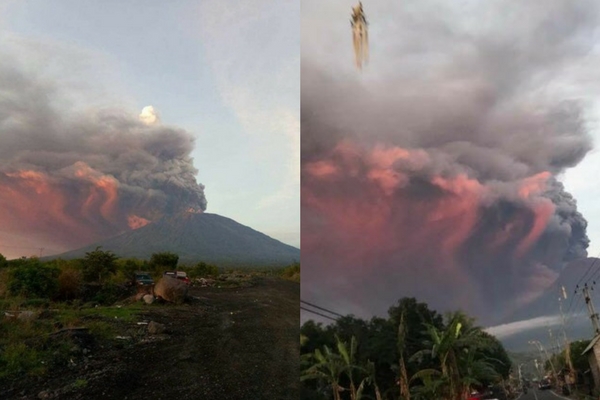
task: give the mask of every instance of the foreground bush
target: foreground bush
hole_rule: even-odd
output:
[[[208,264],[204,262],[199,262],[190,272],[190,277],[194,278],[199,277],[214,277],[219,275],[219,269],[217,266]]]
[[[77,298],[81,293],[83,278],[81,272],[74,269],[69,268],[62,271],[58,277],[58,295],[60,299],[67,300],[71,300]]]
[[[58,278],[60,274],[60,269],[56,267],[50,266],[43,264],[37,259],[29,259],[28,262],[18,267],[14,267],[10,270],[8,280],[8,290],[12,296],[23,296],[33,298],[53,298],[58,294],[59,286]]]

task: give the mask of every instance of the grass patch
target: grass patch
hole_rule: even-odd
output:
[[[86,326],[89,330],[90,334],[97,338],[101,340],[109,340],[113,338],[117,335],[117,330],[110,324],[106,322],[102,321],[91,321],[86,324]]]
[[[24,376],[41,376],[49,369],[67,364],[71,356],[70,352],[74,345],[71,339],[49,335],[63,328],[86,327],[93,338],[102,342],[111,340],[120,333],[119,329],[120,323],[134,322],[142,309],[142,303],[136,303],[124,306],[98,307],[69,307],[64,304],[57,303],[55,309],[43,311],[43,315],[32,321],[22,321],[18,319],[0,321],[0,385],[3,380],[18,378]],[[19,308],[24,307],[22,299],[12,299],[8,304],[5,300],[4,305],[15,311]],[[80,382],[76,385],[83,385],[87,383]]]
[[[20,343],[12,343],[3,348],[0,354],[0,378],[4,378],[26,374],[30,376],[44,375],[46,368],[43,362],[44,359],[43,354],[34,348],[28,346],[22,342]]]
[[[81,308],[67,308],[59,311],[57,317],[62,324],[66,326],[75,326],[75,324],[80,324],[82,320],[91,319],[116,319],[127,322],[133,322],[142,309],[142,304],[138,302],[130,305],[124,306],[97,307]]]
[[[81,389],[87,387],[88,383],[89,382],[85,379],[77,379],[72,385],[73,388],[76,389]]]

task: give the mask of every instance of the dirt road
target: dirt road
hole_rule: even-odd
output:
[[[139,320],[154,321],[165,325],[167,331],[165,335],[151,336],[121,349],[94,350],[93,355],[84,365],[63,371],[53,371],[41,381],[20,385],[9,398],[20,399],[145,399],[299,399],[299,284],[274,278],[260,278],[252,287],[232,289],[204,288],[191,288],[192,302],[184,305],[152,305],[145,308]]]

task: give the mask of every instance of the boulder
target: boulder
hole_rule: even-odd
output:
[[[161,298],[166,301],[178,304],[182,303],[186,299],[188,295],[188,285],[181,281],[174,278],[168,277],[162,277],[154,287],[154,295]]]
[[[147,294],[143,296],[143,299],[146,304],[151,304],[153,303],[155,299],[153,295],[149,294]]]

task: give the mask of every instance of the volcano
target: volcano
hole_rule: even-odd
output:
[[[548,348],[558,345],[562,345],[564,339],[562,331],[561,314],[559,299],[562,293],[563,286],[567,295],[567,299],[563,299],[562,311],[564,315],[566,334],[570,340],[591,339],[594,333],[581,292],[583,284],[593,285],[594,280],[598,280],[598,268],[600,268],[600,259],[588,257],[572,261],[566,265],[554,283],[538,298],[503,321],[506,325],[520,320],[524,327],[514,333],[501,338],[504,345],[512,351],[524,351],[531,348],[530,341],[541,340]],[[590,292],[593,303],[598,307],[600,300],[597,295],[597,289]],[[578,285],[579,287],[578,294],[574,293]],[[550,319],[544,321],[543,317]],[[552,322],[550,318],[555,318]]]
[[[181,263],[194,263],[202,261],[223,266],[283,266],[300,261],[300,250],[279,241],[228,218],[215,214],[186,212],[173,216],[164,218],[137,229],[128,231],[117,236],[68,252],[52,256],[51,258],[71,259],[84,257],[86,252],[94,251],[100,245],[104,251],[111,251],[121,258],[149,259],[154,252],[172,252],[177,254]]]

